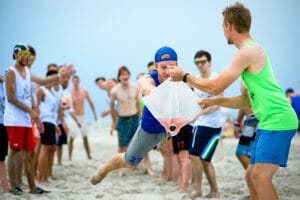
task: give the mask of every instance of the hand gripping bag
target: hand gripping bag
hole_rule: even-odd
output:
[[[200,113],[202,109],[198,104],[199,99],[197,95],[182,81],[176,82],[171,81],[168,79],[157,87],[153,89],[149,95],[143,97],[144,103],[152,114],[162,125],[171,136],[175,136],[180,130],[183,126],[189,123],[197,117]]]

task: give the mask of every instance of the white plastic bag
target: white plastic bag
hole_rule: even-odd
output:
[[[178,82],[173,82],[168,79],[161,84],[157,87],[153,89],[151,93],[147,96],[143,97],[144,102],[147,107],[152,114],[164,127],[168,133],[172,136],[176,135],[180,130],[183,126],[187,124],[196,118],[200,113],[202,109],[198,104],[199,99],[195,93],[182,81]]]

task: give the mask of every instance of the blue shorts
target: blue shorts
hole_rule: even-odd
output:
[[[296,132],[296,130],[279,131],[271,131],[258,129],[257,131],[255,140],[252,149],[252,151],[250,159],[250,164],[253,165],[257,163],[270,163],[278,165],[281,167],[286,167],[291,141]]]
[[[128,146],[129,143],[133,136],[136,131],[139,124],[139,119],[138,115],[132,115],[134,116],[122,117],[118,117],[117,127],[118,135],[118,141],[119,147],[124,147]]]
[[[195,126],[193,130],[193,137],[192,142],[190,146],[189,153],[194,156],[198,156],[203,160],[210,162],[217,146],[220,136],[221,132],[221,128],[214,128],[203,126]]]
[[[243,156],[250,156],[251,154],[252,147],[255,140],[255,133],[257,129],[258,122],[257,118],[253,115],[248,115],[250,116],[247,116],[244,122],[242,132],[239,141],[239,143],[236,149],[236,155]]]

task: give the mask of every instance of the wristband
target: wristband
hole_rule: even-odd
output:
[[[241,127],[240,122],[236,121],[234,121],[233,125],[236,127]]]
[[[187,76],[191,74],[189,73],[185,73],[183,76],[183,82],[187,82]]]

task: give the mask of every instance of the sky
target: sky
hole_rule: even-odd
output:
[[[196,75],[198,74],[193,62],[194,53],[201,49],[209,51],[212,56],[212,70],[220,73],[230,61],[237,50],[234,46],[228,45],[224,36],[222,26],[222,12],[225,7],[231,5],[237,1],[209,0],[191,0],[187,1],[177,0],[153,0],[149,1],[131,0],[112,0],[108,1],[100,0],[28,0],[24,1],[16,0],[0,0],[0,74],[4,73],[5,69],[14,64],[12,57],[12,50],[14,45],[20,42],[30,44],[36,49],[37,55],[36,61],[32,67],[32,73],[41,76],[45,76],[46,66],[50,63],[62,64],[67,63],[73,63],[81,80],[81,86],[87,89],[96,107],[97,114],[107,107],[103,92],[98,89],[94,82],[96,77],[103,76],[108,78],[116,77],[117,69],[122,65],[126,65],[130,69],[132,76],[130,81],[135,82],[137,74],[147,70],[146,66],[149,61],[153,60],[155,51],[163,46],[169,46],[175,49],[178,55],[179,66]],[[262,45],[270,59],[278,82],[284,91],[288,86],[300,91],[300,1],[296,0],[275,1],[271,0],[241,0],[240,2],[250,9],[252,16],[251,36]],[[225,96],[234,96],[240,93],[240,80],[238,80],[225,91]],[[87,115],[91,114],[90,108],[86,107]]]

